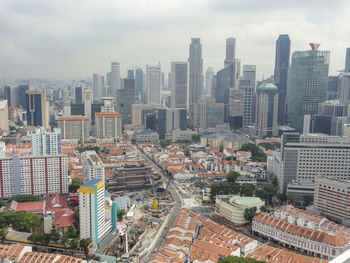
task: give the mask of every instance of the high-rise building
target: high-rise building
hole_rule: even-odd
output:
[[[290,53],[290,44],[291,42],[288,35],[283,34],[279,36],[276,42],[275,66],[274,73],[274,79],[279,91],[278,123],[282,125],[286,123],[286,111],[287,103],[286,105],[287,87],[288,73]]]
[[[100,74],[94,73],[93,76],[93,97],[97,100],[99,100],[104,96],[103,92],[104,86],[104,76]]]
[[[288,122],[298,131],[302,131],[303,127],[303,121],[304,115],[317,113],[318,104],[326,100],[327,96],[329,59],[330,51],[321,51],[317,50],[318,44],[311,43],[312,50],[304,51],[295,51],[292,56],[291,67],[290,65],[288,80]]]
[[[156,109],[163,109],[166,107],[164,106],[159,104],[154,105],[150,104],[133,104],[132,107],[132,124],[135,126],[145,126],[146,122],[145,124],[146,117],[148,114],[153,115]]]
[[[128,69],[127,72],[127,79],[135,79],[135,73],[134,68],[130,68],[132,69]]]
[[[215,92],[215,99],[217,103],[221,103],[223,104],[225,109],[224,113],[224,121],[228,123],[229,115],[229,89],[234,87],[234,78],[233,80],[234,64],[230,63],[221,70],[217,72],[216,76],[217,77],[213,79],[216,81],[216,89],[212,91]]]
[[[85,183],[93,179],[100,179],[104,180],[105,178],[105,170],[103,162],[101,160],[95,151],[86,151],[82,153],[83,176],[84,183]]]
[[[93,91],[89,89],[84,89],[82,95],[84,106],[84,115],[89,117],[91,122],[92,122],[92,111],[93,97]]]
[[[147,93],[147,103],[150,104],[160,104],[161,102],[161,68],[160,64],[158,65],[153,66],[147,65],[146,68],[146,73]]]
[[[189,105],[192,105],[196,103],[202,97],[203,93],[203,84],[204,86],[203,79],[204,81],[203,74],[203,68],[202,49],[202,45],[200,42],[200,38],[193,38],[192,37],[191,42],[189,49],[189,60],[188,58],[189,66]]]
[[[253,135],[257,136],[261,138],[268,136],[269,137],[278,135],[278,88],[274,84],[270,83],[264,83],[258,87],[257,92],[257,103],[255,115],[255,130]]]
[[[90,120],[88,117],[84,116],[67,116],[63,117],[60,117],[57,119],[58,123],[58,127],[61,131],[61,137],[63,140],[68,139],[77,139],[84,143],[89,136],[90,124]]]
[[[255,90],[256,80],[256,66],[254,65],[243,65],[243,80],[247,80],[250,81],[250,86],[251,84],[254,88]]]
[[[17,105],[12,105],[11,102],[11,86],[7,86],[9,85],[5,86],[4,87],[4,96],[6,101],[7,99],[8,103],[8,107],[10,107],[10,106],[14,107]]]
[[[187,125],[186,124],[186,109],[174,108],[169,108],[165,109],[159,109],[155,110],[154,115],[155,125],[155,129],[158,133],[161,140],[165,139],[165,135],[173,130],[185,130]]]
[[[204,97],[199,100],[197,104],[194,105],[193,113],[191,114],[192,122],[193,127],[198,128],[215,128],[217,124],[218,125],[224,123],[225,107],[226,106],[222,103],[216,103],[214,98],[208,97]]]
[[[230,64],[234,64],[235,62],[235,55],[236,39],[234,38],[227,38],[226,41],[226,57],[224,62],[224,66],[226,66]]]
[[[205,75],[205,90],[204,94],[205,96],[209,96],[211,95],[212,85],[212,81],[215,74],[214,75],[214,71],[212,67],[208,67],[208,68]]]
[[[0,185],[0,192],[1,198],[8,198],[14,195],[22,195],[26,194],[35,195],[46,195],[58,193],[68,193],[68,156],[64,155],[60,155],[50,156],[46,155],[42,156],[25,156],[23,157],[15,154],[10,157],[0,159],[0,172],[1,176]]]
[[[36,156],[39,155],[57,155],[61,154],[61,133],[60,129],[55,128],[52,132],[47,131],[42,127],[32,131],[31,135],[32,151],[32,155]]]
[[[75,103],[79,104],[83,103],[83,90],[82,86],[78,86],[76,87],[75,88]]]
[[[171,107],[174,108],[181,108],[188,109],[189,105],[189,91],[188,84],[189,86],[188,73],[189,75],[188,68],[188,63],[186,62],[171,62],[171,77],[172,75],[170,88],[171,90]]]
[[[95,113],[95,125],[97,138],[114,138],[116,139],[122,135],[122,115],[117,112],[102,112],[100,113]]]
[[[79,196],[79,208],[80,238],[91,238],[93,242],[94,247],[97,247],[99,243],[112,229],[112,221],[115,219],[116,213],[112,213],[112,220],[107,220],[105,216],[105,199],[104,194],[105,190],[104,181],[103,179],[93,179],[83,184],[78,190]]]
[[[116,97],[116,90],[120,89],[120,66],[119,62],[112,62],[111,64],[110,81],[110,94],[112,97]]]
[[[350,105],[350,72],[345,72],[347,73],[341,73],[339,77],[339,86],[338,95],[340,102],[341,103],[346,106],[346,105]]]
[[[42,90],[27,90],[26,92],[27,108],[27,125],[30,126],[42,126],[46,129],[50,128],[49,127],[48,114],[48,104],[46,98],[46,91]]]
[[[143,96],[144,92],[143,81],[143,72],[142,68],[138,67],[136,67],[135,74],[135,97],[137,101],[142,101]]]
[[[346,53],[345,68],[345,72],[350,72],[350,47],[346,49]]]
[[[8,109],[7,100],[0,100],[0,130],[4,130],[8,131],[9,129],[9,118]]]
[[[241,89],[231,88],[229,90],[229,122],[232,129],[238,129],[242,128],[243,122],[243,116],[244,96],[244,90]]]
[[[236,58],[235,60],[234,71],[234,78],[235,80],[234,81],[236,90],[239,86],[239,82],[241,78],[241,60]]]
[[[242,125],[245,130],[247,130],[248,126],[252,125],[254,123],[255,117],[255,89],[253,85],[251,84],[249,80],[240,80],[239,85],[239,89],[243,91],[244,95],[243,96],[243,116]]]
[[[136,103],[135,102],[135,79],[124,79],[123,82],[124,84],[122,89],[117,90],[116,107],[116,111],[121,114],[123,118],[122,119],[123,126],[126,124],[131,124],[131,105]]]
[[[17,94],[18,98],[18,106],[19,106],[25,109],[27,105],[27,103],[25,95],[27,90],[29,90],[29,86],[27,85],[19,85],[17,89],[18,95]]]

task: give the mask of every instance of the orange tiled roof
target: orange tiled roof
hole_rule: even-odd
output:
[[[97,118],[103,118],[101,117],[108,118],[112,118],[116,117],[118,118],[122,118],[122,115],[120,113],[116,112],[96,112],[95,115]]]

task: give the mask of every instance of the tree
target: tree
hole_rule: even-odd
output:
[[[79,188],[82,184],[83,183],[83,179],[77,176],[72,178],[72,182],[69,186],[69,192],[72,193],[76,193]]]
[[[36,231],[35,231],[29,236],[28,236],[27,240],[33,242],[31,243],[37,244],[43,241],[43,235],[40,233]]]
[[[201,135],[199,134],[193,134],[192,137],[192,141],[195,143],[199,143],[200,141]]]
[[[221,144],[219,148],[219,152],[223,152],[224,148],[225,147]]]
[[[267,158],[266,154],[263,151],[260,147],[252,143],[244,143],[240,149],[240,151],[247,151],[251,152],[252,156],[251,158],[253,160],[251,161],[266,162]]]
[[[19,202],[29,202],[40,201],[42,200],[40,196],[25,194],[23,195],[15,195],[9,198],[8,201],[12,201],[13,200]]]
[[[235,183],[235,181],[239,178],[240,174],[239,172],[231,170],[230,172],[226,174],[226,178],[228,182]]]
[[[308,206],[313,203],[313,196],[309,195],[304,195],[303,199],[304,201],[304,205],[307,206]]]
[[[247,183],[243,183],[245,184],[242,184],[240,194],[241,192],[241,196],[253,196],[254,190],[255,190],[255,186],[251,184]]]
[[[42,233],[42,242],[46,245],[48,245],[50,242],[51,238],[51,234],[44,233],[43,235]]]
[[[169,140],[161,140],[160,142],[160,146],[163,148],[165,148],[171,144],[171,141]]]
[[[272,143],[265,142],[261,143],[258,145],[260,146],[267,150],[275,150],[276,146]]]
[[[123,218],[126,213],[125,210],[118,210],[117,213],[117,217],[118,221],[122,221]]]
[[[246,208],[245,210],[244,217],[247,221],[251,222],[253,218],[257,215],[257,207],[253,207],[251,208]]]
[[[4,206],[4,203],[2,199],[0,197],[0,208]]]
[[[283,203],[285,203],[287,200],[287,195],[283,194],[279,193],[281,194],[277,194],[277,198]]]
[[[222,259],[219,259],[218,263],[263,263],[266,261],[261,261],[250,258],[238,257],[234,256],[230,256]]]
[[[266,205],[262,206],[260,208],[261,213],[262,212],[269,212],[270,211]]]
[[[67,230],[66,234],[68,238],[73,238],[77,237],[77,231],[75,226],[73,225],[75,224],[73,224],[69,226]]]
[[[131,144],[134,145],[136,144],[136,139],[132,138],[134,139],[131,139]]]
[[[100,262],[101,261],[101,257],[100,256],[94,255],[92,258],[92,260]]]
[[[236,183],[229,182],[225,181],[227,182],[217,183],[215,183],[211,185],[211,189],[210,196],[212,200],[214,200],[216,195],[217,195],[238,194],[240,191],[240,185]]]
[[[272,198],[273,196],[277,194],[277,188],[275,187],[271,184],[264,184],[262,188],[257,190],[256,195],[270,202],[271,204]]]
[[[270,174],[271,182],[273,185],[273,186],[278,187],[278,181],[277,176],[272,173]]]
[[[92,242],[91,238],[83,238],[85,239],[81,239],[79,243],[80,248],[82,249],[87,259],[88,257],[89,248]]]
[[[5,239],[6,241],[6,237],[8,233],[8,232],[7,228],[4,228],[4,227],[0,229],[0,239],[2,244],[4,244]]]
[[[60,239],[60,235],[59,233],[55,231],[51,231],[50,235],[50,239],[54,242],[57,243]]]
[[[287,198],[288,202],[293,204],[297,201],[297,197],[296,194],[289,194],[291,195],[287,195]]]
[[[65,248],[66,248],[66,244],[67,246],[69,240],[67,236],[65,234],[61,239],[61,243],[64,247]]]
[[[70,242],[69,244],[71,249],[74,250],[76,250],[78,248],[79,244],[79,239],[77,238],[73,238]]]

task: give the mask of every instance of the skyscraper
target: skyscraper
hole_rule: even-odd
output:
[[[256,66],[254,65],[243,65],[243,80],[247,80],[251,82],[250,83],[254,88],[255,90],[256,80]]]
[[[203,68],[202,49],[202,45],[200,42],[200,38],[193,38],[192,37],[191,42],[189,49],[189,60],[188,58],[189,64],[189,105],[192,105],[196,103],[202,97],[203,93],[203,79],[204,81],[203,72]]]
[[[27,104],[25,96],[27,90],[29,90],[29,86],[27,85],[19,85],[18,88],[17,93],[18,91],[18,103],[20,107],[25,108],[26,108],[26,102]]]
[[[275,66],[274,73],[274,79],[279,91],[279,96],[278,119],[278,123],[281,125],[285,124],[286,120],[286,107],[287,83],[289,63],[290,51],[290,40],[288,35],[279,35],[279,36],[276,42]]]
[[[128,69],[127,72],[127,79],[134,79],[135,78],[135,74],[133,73],[135,73],[134,68],[130,68],[132,69]]]
[[[146,68],[146,74],[147,94],[147,103],[150,104],[160,104],[161,102],[161,68],[160,64],[158,65],[153,66],[147,65]]]
[[[235,63],[235,55],[236,39],[234,38],[227,38],[226,41],[226,59],[224,61],[224,66],[227,66],[229,64]]]
[[[135,102],[135,79],[125,79],[123,80],[124,84],[124,88],[122,89],[117,90],[116,111],[122,115],[122,122],[123,126],[126,124],[131,124],[131,105],[136,103]]]
[[[93,76],[93,96],[96,100],[100,100],[104,95],[103,93],[104,85],[104,76],[99,74],[94,73]]]
[[[188,109],[189,105],[188,86],[189,83],[188,78],[188,63],[186,62],[171,62],[171,87],[170,85],[171,91],[171,107],[174,108],[179,108]]]
[[[208,67],[208,68],[205,75],[205,93],[204,91],[205,96],[210,96],[211,94],[213,78],[215,74],[214,75],[214,71],[212,67]]]
[[[120,89],[120,66],[119,62],[112,62],[111,65],[110,82],[110,92],[112,97],[116,97],[116,90]]]
[[[184,130],[186,129],[186,109],[174,108],[168,108],[164,109],[156,109],[154,113],[155,126],[155,130],[157,131],[159,135],[159,139],[165,139],[165,135],[173,130],[179,129]]]
[[[143,86],[143,72],[142,68],[138,67],[136,67],[135,74],[135,96],[137,101],[143,100],[142,99],[144,91]]]
[[[339,77],[339,86],[338,95],[340,102],[344,105],[350,105],[350,72],[344,72],[346,73],[341,73]]]
[[[76,88],[75,86],[75,103],[79,104],[83,103],[83,98],[82,100],[83,95],[82,94],[83,90],[81,86],[77,86]]]
[[[255,115],[255,90],[253,84],[252,86],[249,80],[240,80],[239,85],[239,89],[244,91],[243,100],[243,125],[242,123],[243,128],[247,131],[248,130],[248,126],[252,125],[253,121],[255,118],[254,113]]]
[[[295,51],[292,56],[291,65],[289,70],[288,85],[288,121],[297,131],[301,132],[303,129],[303,123],[304,115],[309,114],[316,114],[318,109],[318,103],[325,101],[327,97],[329,60],[330,51],[321,51],[317,50],[319,45],[311,43],[312,50],[304,51]]]
[[[8,107],[7,100],[0,100],[0,130],[4,130],[8,131],[9,129],[9,122]]]
[[[191,114],[192,119],[192,123],[193,127],[198,128],[214,128],[217,126],[215,125],[223,124],[224,122],[225,105],[223,103],[219,103],[215,102],[215,99],[211,97],[204,97],[199,100],[197,104],[194,105],[194,109],[192,115]]]
[[[31,136],[32,150],[32,155],[36,156],[39,155],[57,155],[61,154],[61,133],[60,129],[55,128],[53,132],[44,131],[46,130],[42,127],[41,127],[31,132]]]
[[[27,125],[30,126],[42,126],[46,128],[47,129],[49,128],[48,117],[48,104],[46,98],[46,91],[44,90],[27,90],[26,92],[27,110]]]
[[[350,72],[350,47],[346,49],[346,55],[345,68],[345,72]]]

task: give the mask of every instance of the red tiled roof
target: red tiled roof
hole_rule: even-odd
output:
[[[63,209],[63,210],[55,212],[55,220],[54,224],[58,227],[68,227],[74,223],[75,221],[74,215],[74,211],[73,211],[69,209]]]
[[[48,211],[56,211],[68,208],[68,203],[66,198],[61,195],[57,193],[50,196],[46,201],[45,210]]]

